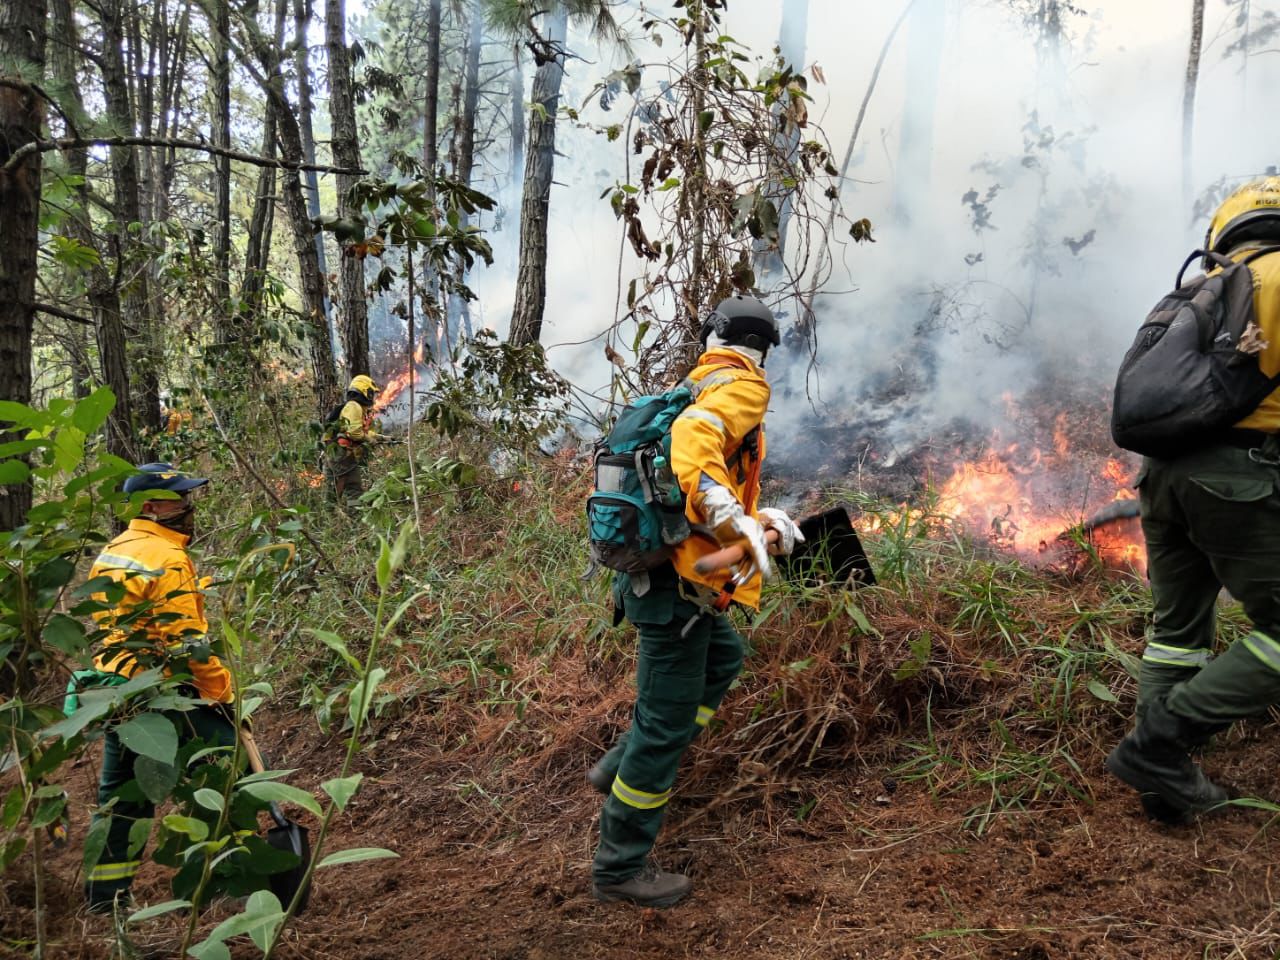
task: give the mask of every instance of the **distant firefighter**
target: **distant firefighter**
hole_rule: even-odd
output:
[[[332,491],[338,501],[353,500],[363,492],[362,467],[368,456],[369,445],[380,438],[374,428],[372,408],[378,393],[378,388],[372,378],[362,374],[354,377],[349,384],[344,402],[335,407],[326,420],[323,438],[326,452],[326,472],[332,485]]]

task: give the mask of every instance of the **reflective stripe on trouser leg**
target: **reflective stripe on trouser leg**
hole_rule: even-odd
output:
[[[99,863],[89,872],[88,881],[93,884],[130,879],[136,875],[140,868],[142,861],[136,860],[119,863]]]
[[[698,726],[704,728],[708,726],[715,713],[714,708],[703,705],[698,707],[695,722]]]
[[[620,776],[616,776],[612,788],[612,795],[628,806],[641,810],[652,810],[665,805],[669,800],[672,794],[672,790],[668,789],[658,793],[651,793],[635,789],[627,785]]]
[[[1233,644],[1190,679],[1173,687],[1166,700],[1169,710],[1179,716],[1203,724],[1223,724],[1255,715],[1280,702],[1280,643],[1267,634],[1256,630]]]
[[[1187,649],[1151,641],[1147,644],[1142,657],[1142,661],[1163,665],[1190,668],[1200,668],[1206,666],[1212,659],[1212,652],[1206,648]]]

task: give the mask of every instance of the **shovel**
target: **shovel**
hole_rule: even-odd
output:
[[[268,830],[266,837],[267,843],[273,848],[293,854],[299,858],[299,862],[287,870],[269,875],[268,880],[270,889],[286,909],[303,883],[310,857],[308,829],[284,816],[277,802],[272,801],[269,808],[272,819],[276,825]],[[239,730],[242,745],[246,753],[252,773],[262,773],[265,769],[264,760],[252,734],[245,726]],[[307,906],[311,890],[308,882],[299,902],[297,913],[301,914]]]
[[[843,584],[852,580],[857,587],[874,585],[876,580],[869,561],[845,508],[837,507],[801,520],[798,525],[806,541],[797,544],[791,555],[776,557],[782,576],[812,586],[824,582]],[[730,567],[742,561],[747,553],[744,547],[736,545],[705,556],[696,562],[695,569],[702,573],[708,573]]]

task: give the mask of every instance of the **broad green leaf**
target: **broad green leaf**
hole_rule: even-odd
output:
[[[22,426],[36,427],[48,422],[46,415],[40,411],[14,401],[0,401],[0,423],[9,422]]]
[[[357,674],[361,674],[363,670],[361,663],[350,653],[344,641],[337,634],[328,631],[311,629],[307,630],[328,647],[338,653]]]
[[[194,792],[194,798],[197,803],[206,808],[221,813],[224,809],[224,799],[222,795],[216,791],[209,788],[201,788]]]
[[[271,781],[257,781],[248,783],[241,783],[237,788],[260,800],[267,802],[282,802],[294,804],[319,817],[322,813],[320,806],[313,795],[306,791],[290,785]]]
[[[26,806],[25,790],[20,786],[14,786],[6,795],[3,805],[0,809],[0,829],[7,831],[13,830],[19,821]]]
[[[364,678],[353,687],[349,695],[348,714],[354,734],[358,734],[362,728],[369,711],[376,689],[386,674],[386,669],[377,666]]]
[[[401,526],[395,541],[390,550],[389,560],[392,573],[399,570],[403,563],[407,553],[415,527],[414,522],[411,518],[405,521]]]
[[[105,848],[111,823],[111,818],[105,816],[92,822],[86,834],[83,847],[82,872],[86,876],[98,863]]]
[[[1114,693],[1112,693],[1108,687],[1099,680],[1094,679],[1087,682],[1087,688],[1096,698],[1105,702],[1114,703],[1120,702]]]
[[[288,776],[296,772],[296,769],[278,770],[266,770],[259,773],[253,773],[240,778],[239,783],[244,784],[275,780]]]
[[[229,950],[223,942],[214,940],[210,937],[200,943],[188,948],[188,955],[199,960],[231,960],[231,955]]]
[[[399,854],[383,848],[351,848],[333,853],[327,856],[318,864],[317,868],[354,863],[369,860],[393,858],[399,858]]]
[[[200,946],[191,948],[191,954],[200,958],[219,957],[220,954],[195,953],[197,949],[203,948],[205,944],[220,944],[227,939],[237,936],[248,935],[261,950],[265,951],[277,928],[284,918],[284,911],[275,895],[269,891],[257,891],[248,898],[244,911],[219,923]]]
[[[66,796],[60,796],[55,798],[49,799],[40,804],[32,818],[31,824],[32,828],[43,828],[57,821],[61,815],[66,805]]]
[[[151,758],[161,763],[170,764],[175,760],[178,747],[177,732],[172,722],[163,715],[156,713],[144,713],[115,728],[115,732],[124,746],[138,755]]]
[[[142,850],[149,838],[153,824],[153,818],[143,818],[135,821],[130,828],[128,838],[129,843],[127,856],[132,859]]]
[[[103,386],[94,391],[91,395],[78,402],[72,417],[73,424],[86,434],[93,434],[103,425],[116,403],[116,397],[108,387]]]
[[[377,582],[380,589],[385,591],[390,579],[391,571],[391,562],[390,547],[385,539],[380,538],[380,549],[375,568]]]
[[[15,459],[0,461],[0,485],[22,484],[29,479],[31,473],[29,465],[21,460]]]
[[[322,783],[321,788],[334,802],[339,811],[344,811],[348,803],[357,791],[363,778],[363,774],[358,773],[344,778],[335,778]]]
[[[27,834],[22,834],[10,838],[0,849],[0,871],[4,870],[20,856],[26,848],[27,840]]]
[[[132,914],[127,918],[127,922],[132,923],[148,920],[178,910],[188,908],[193,904],[187,900],[170,900],[140,910]]]
[[[169,814],[163,818],[162,823],[170,831],[183,834],[189,837],[196,843],[202,843],[208,836],[208,825],[202,821],[198,819],[177,814]]]
[[[64,653],[71,655],[78,653],[85,645],[86,639],[83,626],[79,621],[60,613],[55,613],[46,623],[43,633],[43,638],[47,644]]]

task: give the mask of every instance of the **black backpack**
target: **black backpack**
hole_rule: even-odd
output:
[[[1174,290],[1160,300],[1147,316],[1123,361],[1116,379],[1111,425],[1112,437],[1118,446],[1150,457],[1171,458],[1213,441],[1249,414],[1280,384],[1280,376],[1266,377],[1259,367],[1258,356],[1265,347],[1255,315],[1253,275],[1247,264],[1280,248],[1275,246],[1254,251],[1238,262],[1212,252],[1196,251],[1184,262]],[[1223,268],[1212,276],[1202,275],[1183,285],[1183,273],[1197,257]]]

